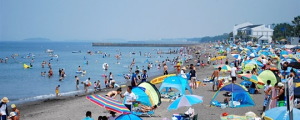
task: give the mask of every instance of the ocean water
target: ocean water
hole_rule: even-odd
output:
[[[156,65],[167,58],[172,59],[180,55],[176,54],[157,54],[158,51],[166,52],[170,50],[178,50],[181,48],[159,47],[93,47],[91,43],[65,42],[47,42],[43,43],[29,42],[0,42],[0,58],[4,59],[7,57],[8,59],[6,63],[0,63],[0,96],[1,98],[5,96],[9,98],[11,102],[16,102],[33,101],[39,99],[44,99],[54,97],[55,89],[56,85],[60,85],[60,91],[62,95],[72,95],[83,91],[83,85],[80,83],[80,91],[76,90],[75,83],[75,75],[79,76],[80,81],[85,81],[89,76],[92,82],[100,80],[102,88],[104,87],[104,79],[103,75],[112,72],[117,83],[120,84],[126,83],[123,74],[129,74],[129,66],[134,58],[136,63],[132,71],[136,70],[136,65],[140,69],[147,69],[147,62],[153,63],[153,67],[148,71],[148,75],[151,76],[161,75],[163,73],[162,69],[157,69]],[[47,75],[49,69],[47,65],[43,68],[41,66],[42,61],[50,62],[54,73],[53,77],[48,78]],[[66,71],[66,76],[63,81],[59,81],[58,71],[61,67]],[[78,66],[87,71],[86,75],[82,76],[76,73]],[[28,64],[32,64],[33,67],[29,69],[23,69],[23,63]],[[106,72],[103,68],[103,63],[109,63],[109,68]],[[52,55],[58,55],[54,57],[45,51],[49,49],[54,51]],[[118,62],[115,55],[122,53],[121,59]],[[174,69],[172,63],[167,63],[169,70]],[[41,76],[41,72],[46,72],[46,77]],[[81,53],[72,53],[72,51],[81,51]],[[94,54],[86,54],[89,50]],[[85,64],[87,60],[89,64]],[[103,54],[106,53],[106,58]]]

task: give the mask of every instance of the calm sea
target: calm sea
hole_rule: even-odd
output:
[[[157,54],[158,51],[166,52],[170,50],[178,50],[181,48],[159,47],[92,47],[92,43],[62,42],[49,42],[45,43],[27,42],[0,42],[0,58],[4,59],[8,58],[7,63],[0,63],[0,97],[8,97],[11,101],[18,102],[49,98],[54,96],[55,87],[59,85],[61,86],[60,91],[63,95],[70,95],[75,94],[78,92],[82,92],[83,86],[82,84],[79,91],[76,90],[74,76],[77,75],[80,77],[80,81],[85,81],[89,76],[92,82],[100,79],[102,88],[104,87],[104,80],[103,75],[112,72],[117,83],[122,84],[126,82],[122,74],[129,74],[129,65],[134,58],[136,63],[132,70],[134,71],[137,65],[139,69],[147,68],[147,62],[153,63],[153,68],[148,72],[149,76],[154,76],[163,74],[162,69],[157,69],[156,65],[167,58],[172,59],[180,55],[176,54]],[[41,66],[42,61],[50,62],[54,73],[54,76],[50,78],[41,76],[41,72],[48,72],[49,68],[46,64],[44,69]],[[63,81],[59,81],[58,71],[60,68],[64,69],[66,73],[66,77]],[[76,74],[78,66],[87,71],[87,75],[83,76]],[[33,67],[29,69],[23,69],[23,63],[28,64],[32,64]],[[109,64],[109,68],[106,72],[102,66],[104,62]],[[118,65],[115,55],[121,54],[121,58]],[[52,55],[46,52],[47,49],[54,50]],[[169,69],[173,69],[173,65],[171,63],[167,63]],[[89,50],[94,54],[87,54]],[[71,53],[73,52],[79,52],[77,53]],[[87,60],[89,64],[86,64]]]

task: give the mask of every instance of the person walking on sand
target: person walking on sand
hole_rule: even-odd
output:
[[[265,98],[263,104],[263,108],[262,112],[264,112],[266,110],[266,106],[269,104],[270,98],[270,92],[269,94],[268,89],[272,87],[271,82],[270,80],[267,80],[267,84],[263,86],[265,87],[264,88]]]
[[[3,120],[7,120],[8,115],[10,115],[8,113],[7,104],[9,101],[7,97],[3,97],[1,100],[0,107],[0,119]]]
[[[168,75],[168,66],[165,64],[163,64],[164,73],[162,74],[167,75]]]
[[[230,71],[230,74],[232,81],[233,84],[237,79],[236,74],[237,76],[237,66],[233,66],[235,67],[232,67]]]
[[[76,88],[78,91],[79,89],[79,85],[80,81],[78,76],[75,76]]]
[[[59,95],[59,91],[60,85],[58,85],[55,90],[56,96],[57,98]]]
[[[20,112],[17,108],[15,104],[13,104],[11,105],[12,111],[13,112],[15,113],[15,119],[18,120],[19,120],[21,115],[20,116]]]
[[[265,94],[270,96],[269,107],[268,109],[271,109],[276,107],[277,105],[277,99],[270,99],[276,97],[277,95],[277,89],[276,89],[278,85],[278,83],[275,83],[275,85],[268,88],[268,91],[267,89],[265,93],[267,93]]]
[[[131,83],[132,87],[138,86],[137,85],[138,77],[137,77],[139,73],[139,70],[136,70],[134,74],[133,72],[131,79]]]
[[[85,94],[86,93],[88,93],[88,89],[91,84],[90,82],[90,78],[88,78],[84,83]]]
[[[217,87],[217,83],[218,81],[219,75],[221,68],[220,66],[217,71],[216,69],[211,76],[211,77],[213,81],[212,90],[213,92],[216,85]]]
[[[190,69],[190,73],[189,73],[191,78],[191,82],[192,86],[191,85],[192,89],[196,89],[196,85],[197,87],[196,82],[196,72],[193,65],[191,63]]]
[[[147,70],[144,70],[142,75],[141,76],[141,82],[146,82],[148,77]]]
[[[132,103],[136,101],[136,96],[132,91],[132,86],[128,86],[127,91],[122,95],[121,93],[121,98],[124,98],[125,96],[125,105],[131,112],[132,104]]]
[[[81,120],[94,120],[92,117],[92,113],[89,111],[86,112],[86,117],[83,119]]]

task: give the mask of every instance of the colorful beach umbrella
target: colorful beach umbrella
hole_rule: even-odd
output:
[[[132,114],[123,114],[119,116],[114,120],[143,120],[141,118],[136,115]]]
[[[251,81],[252,82],[256,84],[264,85],[264,83],[261,78],[255,75],[251,74],[239,74],[238,77],[243,78],[245,80]]]
[[[286,106],[284,107],[276,107],[272,109],[268,110],[264,113],[263,118],[266,120],[290,120],[289,118],[289,114]],[[300,110],[296,108],[293,108],[293,119],[295,120],[299,120],[300,118]]]
[[[116,112],[122,114],[129,114],[130,112],[126,106],[121,102],[111,98],[101,95],[90,95],[86,97],[87,99],[96,104],[107,109],[108,110]]]
[[[220,70],[227,71],[231,70],[231,67],[227,65],[224,65],[220,68],[222,69]]]
[[[232,54],[233,57],[237,59],[241,59],[241,58],[240,54]]]
[[[216,59],[218,60],[225,59],[227,57],[225,56],[217,56]]]
[[[202,96],[192,95],[184,95],[180,97],[175,100],[174,102],[169,105],[168,110],[175,110],[181,107],[186,106],[191,106],[195,104],[201,103],[203,102],[203,98]]]
[[[262,63],[256,60],[255,60],[251,59],[253,60],[248,60],[244,62],[245,66],[247,64],[254,64],[259,66],[262,67],[264,66]]]

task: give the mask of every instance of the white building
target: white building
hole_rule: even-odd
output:
[[[248,22],[244,23],[238,25],[235,25],[233,29],[233,34],[235,37],[238,33],[239,32],[243,33],[243,34],[257,39],[259,44],[265,43],[269,43],[272,42],[273,31],[275,31],[269,27],[271,26],[269,25],[267,26],[262,24],[256,25],[254,25]]]

